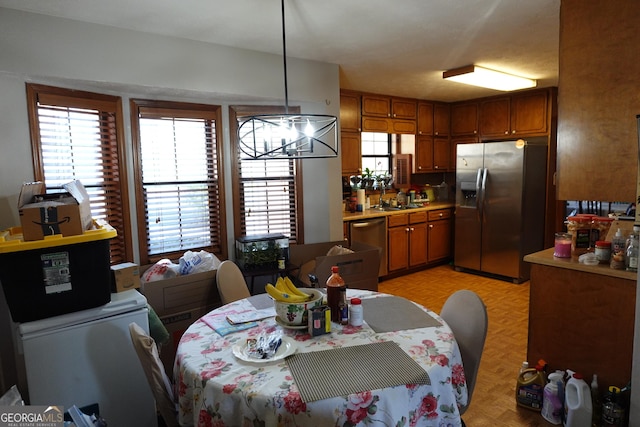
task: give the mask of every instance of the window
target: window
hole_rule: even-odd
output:
[[[32,84],[27,84],[27,96],[34,164],[35,179],[45,183],[48,192],[62,191],[62,185],[77,178],[84,185],[90,196],[92,215],[94,219],[103,219],[116,229],[118,236],[110,241],[111,249],[111,263],[133,261],[129,222],[124,219],[129,218],[128,196],[122,167],[123,161],[121,98],[92,93]]]
[[[163,258],[177,259],[187,250],[206,250],[226,259],[226,232],[222,192],[223,186],[220,170],[221,155],[219,143],[220,106],[141,100],[132,100],[131,105],[133,140],[136,157],[134,168],[136,175],[136,193],[141,263],[151,263]]]
[[[232,175],[234,194],[239,195],[234,202],[235,234],[236,238],[247,235],[274,234],[282,234],[288,237],[291,243],[302,243],[302,204],[300,166],[300,161],[291,159],[275,160],[254,160],[242,159],[237,139],[237,117],[258,114],[280,113],[283,109],[276,107],[231,107],[230,116],[234,158]]]
[[[362,168],[363,171],[368,168],[371,173],[376,176],[391,172],[391,135],[386,133],[361,132],[361,146]]]

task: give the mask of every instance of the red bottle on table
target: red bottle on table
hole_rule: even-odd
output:
[[[327,280],[326,284],[327,292],[327,301],[331,314],[331,319],[333,322],[340,323],[341,319],[340,309],[339,308],[341,297],[341,291],[346,291],[346,286],[344,280],[340,275],[338,266],[331,266],[332,273]]]

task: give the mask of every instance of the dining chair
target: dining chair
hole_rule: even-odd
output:
[[[460,349],[467,386],[468,397],[467,404],[460,408],[460,415],[464,414],[470,404],[475,385],[488,327],[488,319],[486,307],[482,300],[475,292],[468,290],[459,290],[448,297],[440,313],[441,318],[448,324],[452,331]]]
[[[165,371],[164,366],[160,359],[154,338],[150,337],[137,323],[133,322],[129,324],[129,329],[132,342],[150,386],[156,402],[156,407],[164,423],[168,427],[178,427],[177,414],[177,409],[174,397],[172,385]]]
[[[218,290],[222,303],[226,304],[251,296],[245,280],[244,276],[239,268],[233,261],[225,260],[218,267],[216,275],[216,282]]]

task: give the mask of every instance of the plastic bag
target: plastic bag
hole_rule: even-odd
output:
[[[162,259],[155,264],[151,267],[142,275],[141,280],[146,283],[147,282],[169,279],[175,277],[179,274],[179,265],[173,263],[168,259]]]
[[[211,270],[216,269],[219,264],[219,260],[214,255],[203,250],[197,252],[187,251],[179,260],[179,273],[183,275],[195,273],[204,272]]]
[[[0,397],[0,406],[24,406],[24,402],[18,389],[16,385],[13,385],[5,394]]]

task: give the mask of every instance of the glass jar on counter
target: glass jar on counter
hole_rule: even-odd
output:
[[[592,218],[591,241],[591,246],[594,246],[596,241],[605,241],[606,239],[613,221],[613,218],[596,216]]]
[[[591,243],[591,230],[592,216],[581,216],[578,215],[574,216],[568,217],[567,230],[572,235],[571,250],[571,256],[576,258],[589,251]]]
[[[555,233],[554,252],[554,257],[563,258],[571,258],[572,236],[570,233],[558,232],[560,233]]]
[[[600,240],[595,242],[595,255],[600,264],[606,264],[610,262],[611,254],[611,242],[609,241]]]

